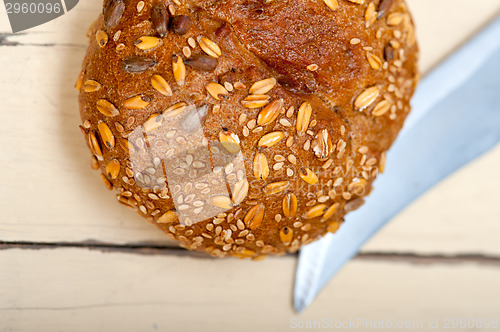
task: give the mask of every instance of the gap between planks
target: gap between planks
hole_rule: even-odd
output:
[[[121,245],[104,243],[90,240],[82,242],[48,242],[0,241],[0,250],[16,249],[37,250],[57,249],[66,248],[75,248],[91,250],[95,250],[103,252],[114,252],[144,255],[165,255],[188,256],[205,259],[216,259],[201,253],[187,250],[180,247],[158,245],[136,244],[127,244]],[[494,256],[478,254],[465,254],[449,255],[435,254],[425,255],[403,252],[399,253],[395,252],[361,252],[354,258],[357,260],[390,262],[397,263],[426,264],[467,264],[472,263],[476,264],[500,267],[500,256]],[[289,256],[297,256],[297,254],[286,254]]]

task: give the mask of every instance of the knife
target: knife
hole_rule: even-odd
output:
[[[461,167],[480,156],[495,146],[500,140],[500,37],[500,16],[485,29],[423,79],[412,102],[413,108],[397,140],[387,154],[387,165],[385,171],[375,182],[375,188],[362,207],[346,216],[346,221],[336,234],[328,234],[323,238],[301,249],[296,273],[294,293],[294,308],[299,313],[311,303],[318,293],[347,261],[356,255],[361,246],[368,240],[384,225],[413,201],[436,184]]]

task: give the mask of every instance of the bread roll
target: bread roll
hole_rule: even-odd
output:
[[[83,132],[92,155],[91,166],[99,171],[107,189],[115,189],[119,202],[133,209],[187,249],[198,250],[218,257],[231,256],[258,259],[269,255],[297,251],[300,247],[338,229],[347,213],[361,206],[376,176],[384,170],[385,154],[395,139],[410,109],[409,102],[418,80],[416,39],[412,20],[404,0],[177,0],[167,1],[105,0],[102,13],[88,31],[90,43],[77,84]]]

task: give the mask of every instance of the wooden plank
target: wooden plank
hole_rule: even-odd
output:
[[[0,330],[21,332],[68,331],[200,331],[285,331],[299,322],[327,319],[337,321],[356,319],[391,322],[403,321],[426,321],[438,318],[442,323],[445,318],[498,318],[500,303],[500,267],[470,264],[422,265],[397,262],[354,260],[341,271],[303,314],[296,316],[291,306],[293,276],[296,261],[293,256],[273,258],[259,262],[201,259],[171,255],[147,256],[123,253],[106,253],[77,249],[39,250],[23,250],[14,249],[0,251]]]
[[[125,244],[129,243],[170,245],[163,235],[132,212],[117,204],[113,195],[105,190],[98,176],[88,166],[89,153],[77,128],[79,121],[75,91],[72,86],[77,75],[85,49],[85,31],[100,10],[98,1],[80,1],[79,5],[70,13],[54,21],[20,34],[5,37],[7,41],[20,44],[0,46],[0,62],[9,65],[4,67],[0,76],[0,122],[4,128],[0,133],[0,162],[3,168],[0,174],[0,241],[65,242],[99,241],[104,243]],[[365,250],[386,252],[394,250],[429,253],[454,253],[472,252],[493,255],[500,254],[496,239],[500,229],[500,212],[498,204],[500,179],[489,174],[500,163],[500,147],[487,156],[448,180],[411,207],[394,221],[367,246]],[[410,5],[414,10],[422,47],[423,69],[428,69],[491,18],[500,8],[498,0],[479,0],[471,7],[468,1],[459,0],[411,0]],[[5,12],[0,9],[0,31],[8,31]]]

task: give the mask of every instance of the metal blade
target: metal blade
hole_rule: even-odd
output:
[[[500,141],[500,37],[500,19],[497,20],[427,76],[423,79],[414,99],[414,109],[407,121],[401,135],[388,153],[386,171],[376,181],[374,190],[360,209],[347,215],[345,223],[335,235],[329,234],[322,239],[301,249],[295,282],[294,305],[296,311],[300,312],[310,304],[317,294],[343,265],[356,254],[361,246],[386,223],[418,197],[453,172],[488,151]]]

